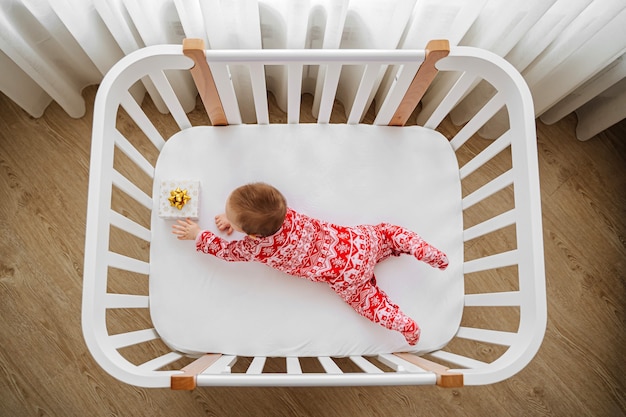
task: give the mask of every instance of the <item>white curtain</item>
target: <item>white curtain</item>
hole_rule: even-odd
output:
[[[209,0],[1,0],[0,8],[0,90],[33,116],[39,117],[53,100],[72,117],[81,117],[86,111],[81,91],[85,86],[98,83],[109,68],[124,55],[146,45],[181,42],[184,37],[200,37],[212,49],[239,48],[423,48],[429,39],[448,38],[452,45],[479,46],[503,56],[517,68],[527,80],[535,101],[536,115],[551,124],[575,110],[587,129],[580,136],[588,136],[626,117],[625,97],[626,1],[621,0]],[[255,122],[248,74],[234,67],[231,71],[239,101],[243,122]],[[491,95],[490,86],[478,85],[452,113],[456,124],[466,121]],[[337,98],[347,103],[355,92],[361,68],[342,70]],[[266,74],[268,88],[274,93],[280,106],[286,107],[286,75],[278,69],[269,69]],[[195,89],[189,76],[169,77],[186,109],[191,109],[195,103]],[[311,67],[303,71],[303,90],[315,95],[314,108],[319,97],[315,94],[324,76],[323,68]],[[423,115],[436,104],[443,86],[454,81],[454,76],[438,78],[439,89],[434,87],[423,99]],[[379,75],[371,101],[387,92],[396,69],[390,68]],[[482,134],[488,136],[503,129],[497,118]],[[133,92],[137,98],[153,89],[147,80]],[[156,95],[151,95],[160,111],[166,110]]]

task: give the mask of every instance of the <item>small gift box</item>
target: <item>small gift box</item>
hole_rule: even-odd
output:
[[[166,219],[173,219],[186,218],[197,219],[199,216],[199,204],[200,182],[191,180],[169,180],[162,181],[160,190],[159,217]]]

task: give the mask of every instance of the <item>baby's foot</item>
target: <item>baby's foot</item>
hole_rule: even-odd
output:
[[[437,268],[441,269],[439,270],[444,270],[448,267],[449,263],[448,259],[446,255],[444,255],[438,260],[437,264]]]
[[[413,323],[409,324],[402,333],[409,345],[414,346],[417,344],[420,338],[421,331],[418,325],[413,322]]]
[[[444,270],[446,269],[449,263],[447,256],[442,252],[432,246],[428,244],[423,240],[420,244],[413,249],[413,255],[419,260],[428,263],[430,266]]]

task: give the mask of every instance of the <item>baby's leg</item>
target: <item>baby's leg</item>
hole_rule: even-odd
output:
[[[392,302],[386,294],[375,285],[375,278],[373,278],[363,285],[351,298],[346,300],[360,315],[391,330],[400,331],[410,345],[416,345],[420,336],[420,329],[413,319],[404,314],[396,304]]]
[[[416,233],[398,226],[386,223],[382,223],[374,226],[381,240],[381,244],[382,248],[389,247],[395,252],[406,253],[410,254],[434,267],[441,269],[445,269],[448,265],[448,258],[444,253],[428,243]]]

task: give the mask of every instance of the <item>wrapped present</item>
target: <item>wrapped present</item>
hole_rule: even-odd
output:
[[[199,204],[200,182],[192,180],[167,180],[161,182],[159,208],[159,217],[166,219],[173,219],[186,218],[197,219],[199,215]]]

